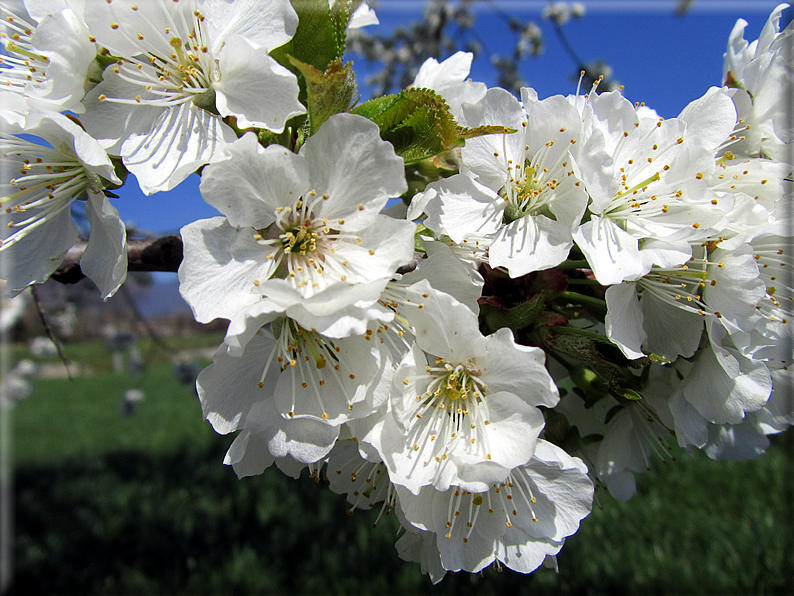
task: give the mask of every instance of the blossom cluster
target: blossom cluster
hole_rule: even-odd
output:
[[[70,209],[81,201],[92,230],[80,266],[107,298],[123,284],[127,269],[126,230],[109,199],[131,172],[146,194],[173,188],[198,169],[201,196],[221,214],[184,226],[179,289],[199,322],[228,319],[226,338],[196,382],[203,414],[218,434],[237,433],[224,460],[243,478],[274,465],[293,478],[306,473],[348,497],[351,510],[373,508],[400,521],[398,552],[439,582],[447,571],[478,571],[493,563],[526,573],[553,559],[590,510],[596,484],[617,498],[629,499],[635,491],[634,474],[649,468],[652,454],[667,458],[674,442],[718,458],[755,458],[769,446],[768,437],[794,424],[791,396],[792,321],[791,130],[782,98],[794,94],[793,26],[778,27],[784,4],[773,11],[758,40],[747,43],[740,20],[729,38],[721,87],[713,87],[674,118],[662,119],[649,106],[632,104],[618,91],[539,98],[531,87],[519,97],[468,79],[471,54],[426,61],[409,91],[356,107],[349,92],[352,73],[340,60],[311,65],[299,28],[306,18],[328,23],[335,40],[344,29],[378,22],[366,3],[316,0],[311,13],[298,14],[288,0],[29,1],[22,12],[3,8],[2,169],[14,177],[0,180],[4,218],[0,249],[9,262],[6,291],[15,294],[50,277],[79,236]],[[414,122],[430,113],[442,133],[431,139]]]

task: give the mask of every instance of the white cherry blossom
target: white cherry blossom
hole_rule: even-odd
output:
[[[24,117],[25,127],[7,124],[0,136],[2,170],[8,178],[0,179],[0,201],[4,214],[4,224],[0,230],[0,251],[10,262],[6,291],[15,295],[31,284],[44,282],[58,267],[69,249],[79,236],[69,209],[76,200],[83,201],[91,230],[89,241],[80,262],[82,271],[96,283],[104,299],[112,296],[126,278],[127,266],[126,229],[117,212],[103,192],[108,185],[121,183],[108,156],[97,142],[66,116],[53,112],[33,111]],[[50,147],[12,135],[24,132],[46,140]]]
[[[585,255],[598,281],[606,285],[637,279],[649,271],[653,265],[668,267],[682,264],[681,254],[675,245],[665,249],[662,243],[690,242],[706,238],[722,220],[722,211],[715,207],[720,201],[707,187],[715,166],[713,139],[727,138],[735,122],[735,111],[729,99],[721,94],[708,95],[710,109],[699,108],[698,113],[709,113],[721,128],[708,134],[703,145],[696,134],[702,128],[682,118],[655,121],[638,117],[634,107],[617,92],[609,92],[589,100],[588,120],[585,124],[591,131],[577,159],[590,198],[590,218],[574,234],[575,241]]]
[[[269,56],[268,52],[285,43],[294,33],[298,19],[287,0],[238,0],[232,4],[215,0],[152,1],[139,4],[131,0],[95,3],[85,16],[96,43],[109,49],[120,60],[104,70],[103,81],[86,96],[85,126],[109,152],[121,155],[127,168],[135,174],[145,193],[171,189],[200,166],[210,161],[225,145],[237,138],[232,128],[222,121],[222,117],[234,117],[239,128],[258,127],[280,132],[289,118],[306,111],[297,99],[298,85],[295,76]]]
[[[497,560],[512,569],[524,573],[530,573],[539,567],[548,555],[556,555],[562,547],[564,539],[577,531],[580,522],[590,511],[593,494],[593,485],[581,460],[569,456],[563,450],[548,442],[539,439],[532,460],[525,465],[513,469],[503,482],[497,483],[480,492],[471,492],[454,486],[443,492],[428,486],[415,495],[400,485],[395,486],[399,505],[407,521],[423,533],[419,539],[424,542],[434,538],[442,569],[452,571],[477,572]],[[420,554],[426,567],[433,569],[424,546],[418,552],[403,545],[401,556]]]
[[[581,137],[581,118],[576,108],[565,98],[558,96],[532,103],[525,112],[517,100],[503,89],[490,89],[481,102],[462,106],[463,120],[467,126],[502,125],[516,130],[515,134],[489,135],[470,139],[462,150],[462,173],[430,185],[420,203],[425,201],[426,225],[438,233],[448,235],[453,242],[488,249],[488,262],[493,267],[505,267],[513,278],[555,266],[565,260],[573,243],[572,232],[578,225],[586,206],[587,196],[574,172],[574,159],[571,149]]]
[[[486,338],[479,333],[474,313],[447,295],[427,292],[423,301],[415,306],[412,314],[405,314],[415,333],[416,344],[399,365],[394,377],[391,404],[392,415],[385,418],[379,444],[375,445],[388,468],[392,482],[406,487],[415,493],[423,486],[432,485],[439,490],[445,490],[453,484],[482,490],[486,484],[503,479],[510,469],[528,462],[544,420],[536,405],[554,406],[558,399],[556,388],[542,365],[543,354],[540,349],[516,345],[510,331],[506,329]]]
[[[182,229],[186,255],[180,268],[180,290],[199,321],[240,316],[254,318],[265,312],[286,312],[306,327],[341,336],[363,332],[362,326],[370,318],[379,316],[381,309],[371,309],[397,268],[413,257],[413,224],[379,214],[388,199],[405,191],[402,161],[390,144],[379,139],[378,126],[362,117],[341,113],[329,119],[303,146],[297,156],[280,146],[260,147],[254,135],[247,135],[228,147],[223,158],[206,168],[200,188],[205,199],[227,216],[198,221]],[[334,318],[344,313],[351,319],[333,332]]]
[[[88,28],[83,19],[83,2],[64,0],[43,3],[29,0],[25,3],[28,14],[19,14],[0,5],[0,16],[4,19],[5,32],[0,33],[0,39],[5,49],[5,54],[0,62],[0,83],[6,92],[12,92],[25,97],[29,105],[34,108],[81,113],[85,110],[81,103],[90,65],[96,57],[96,48],[89,38]]]
[[[461,107],[463,103],[475,103],[483,98],[487,89],[485,84],[481,82],[474,82],[467,78],[469,74],[473,58],[473,53],[459,51],[440,63],[433,57],[428,58],[421,66],[412,84],[416,88],[428,88],[442,96],[447,103],[452,114],[459,119],[461,114]]]

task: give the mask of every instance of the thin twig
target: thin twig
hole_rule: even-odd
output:
[[[124,298],[138,322],[140,322],[155,345],[170,355],[174,351],[172,347],[167,344],[156,332],[149,321],[144,317],[138,308],[137,304],[128,289],[126,285],[122,285],[119,290],[119,294]]]
[[[62,347],[61,343],[53,333],[44,313],[35,285],[30,286],[34,304],[47,336],[52,341],[56,348],[59,357],[65,366],[68,378],[71,382],[73,379],[69,366],[71,363],[64,353]]]

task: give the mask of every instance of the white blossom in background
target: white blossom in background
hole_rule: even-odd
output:
[[[372,25],[378,25],[379,21],[375,12],[366,1],[361,3],[357,9],[353,12],[347,25],[348,29],[357,29]],[[333,9],[336,4],[342,0],[328,0],[329,4],[329,7]]]
[[[16,325],[21,321],[24,316],[28,306],[31,302],[31,295],[29,291],[23,292],[13,297],[9,297],[2,291],[5,286],[5,281],[0,279],[0,333],[7,333]]]
[[[487,89],[485,84],[481,82],[475,82],[468,78],[473,58],[473,53],[459,51],[440,63],[434,58],[428,58],[420,68],[413,82],[413,87],[431,89],[443,97],[456,119],[460,119],[462,103],[475,103],[484,97]]]
[[[794,32],[794,25],[790,22],[782,32],[779,25],[782,12],[790,5],[784,2],[774,9],[761,32],[758,40],[749,43],[743,36],[747,21],[739,19],[729,37],[727,51],[724,55],[723,83],[733,88],[730,93],[735,103],[739,117],[747,127],[737,137],[739,141],[730,149],[735,153],[752,157],[766,157],[792,163],[792,156],[787,147],[794,139],[790,116],[790,106],[780,98],[790,98],[794,92],[794,61],[791,49]]]
[[[58,268],[69,248],[76,242],[78,235],[70,210],[74,201],[82,201],[91,230],[88,245],[80,261],[81,270],[97,285],[104,299],[113,295],[126,278],[127,266],[126,230],[115,209],[103,191],[108,185],[121,183],[108,156],[98,143],[67,117],[54,112],[33,111],[25,117],[25,128],[7,124],[0,136],[0,165],[5,176],[12,176],[0,180],[0,202],[2,206],[4,224],[0,230],[0,251],[8,260],[6,292],[15,295],[31,284],[43,282]],[[49,143],[50,147],[13,136],[24,132],[36,136]]]
[[[292,38],[298,19],[288,0],[238,0],[232,4],[211,0],[153,1],[137,4],[132,0],[95,3],[85,16],[96,44],[109,49],[120,60],[103,71],[103,81],[85,97],[86,114],[82,122],[110,153],[120,155],[146,194],[173,188],[200,166],[207,163],[237,137],[232,129],[221,118],[234,117],[239,128],[258,127],[281,133],[288,118],[306,112],[297,98],[299,86],[294,75],[267,54]]]

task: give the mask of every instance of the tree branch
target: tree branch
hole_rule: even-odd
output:
[[[151,239],[136,239],[128,240],[128,271],[163,271],[176,272],[183,258],[183,248],[181,236],[177,233],[159,238]],[[87,241],[78,241],[67,253],[62,263],[50,277],[61,283],[68,284],[76,283],[85,276],[78,265],[87,245]]]

